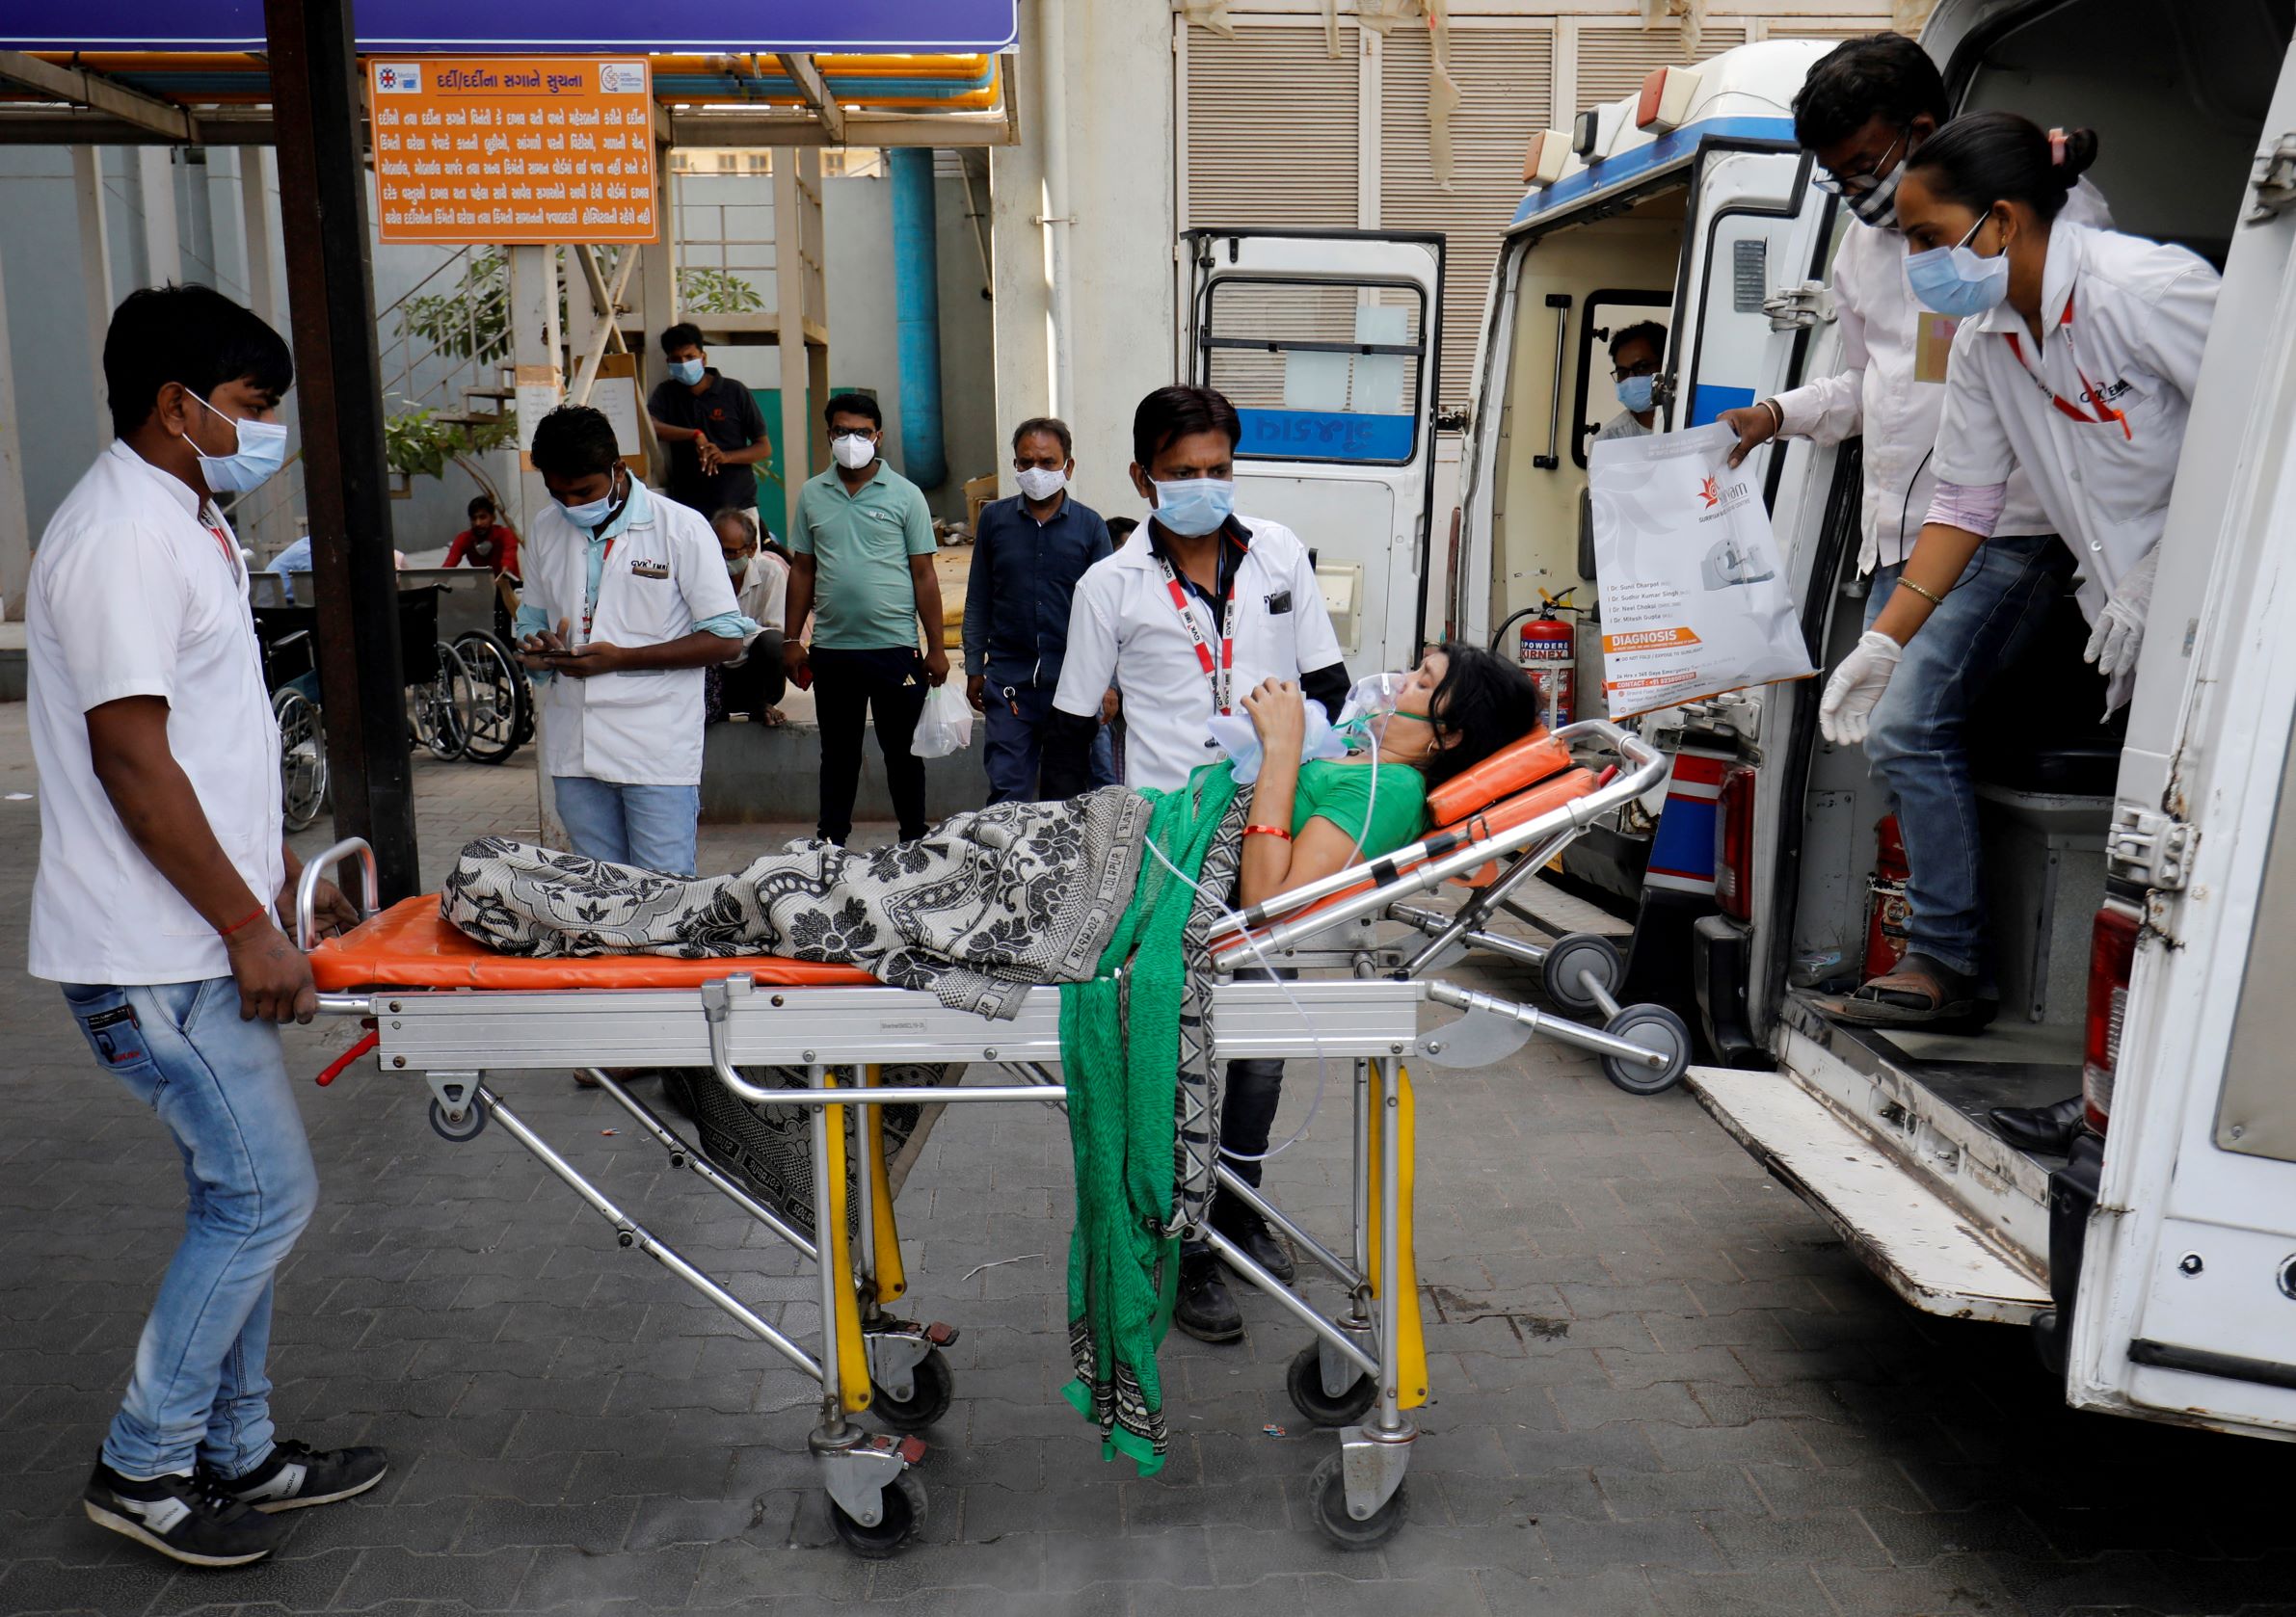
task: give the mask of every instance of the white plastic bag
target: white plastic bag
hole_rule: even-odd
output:
[[[952,680],[928,689],[912,743],[913,755],[927,759],[948,756],[970,746],[974,713]]]
[[[1724,691],[1814,676],[1769,517],[1750,466],[1726,465],[1738,435],[1720,424],[1680,433],[1617,439],[1592,444],[1589,454],[1593,536],[1601,614],[1605,695],[1612,717],[1626,717]]]

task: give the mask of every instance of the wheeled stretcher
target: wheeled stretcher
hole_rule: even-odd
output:
[[[920,1436],[948,1408],[954,1377],[943,1350],[956,1332],[894,1314],[907,1287],[879,1121],[884,1104],[1061,1103],[1058,989],[1033,988],[1009,1021],[948,1008],[930,994],[883,987],[854,968],[777,958],[685,960],[648,956],[541,960],[495,956],[450,928],[431,895],[379,913],[372,852],[354,838],[307,864],[297,913],[326,1013],[362,1018],[371,1030],[320,1076],[324,1084],[371,1049],[384,1074],[418,1077],[429,1087],[431,1125],[447,1139],[469,1139],[492,1119],[618,1231],[620,1244],[653,1256],[822,1389],[819,1421],[809,1437],[838,1532],[859,1554],[891,1555],[918,1529],[925,1509]],[[1214,1057],[1345,1061],[1353,1068],[1351,1229],[1328,1244],[1220,1164],[1216,1183],[1260,1211],[1338,1286],[1342,1301],[1329,1314],[1268,1273],[1215,1229],[1192,1232],[1313,1335],[1286,1379],[1302,1416],[1340,1434],[1310,1486],[1320,1526],[1342,1546],[1374,1546],[1401,1525],[1415,1408],[1428,1396],[1410,1226],[1413,1155],[1410,1059],[1444,1067],[1483,1067],[1541,1035],[1655,1076],[1688,1059],[1665,1029],[1635,1023],[1603,1031],[1428,975],[1457,951],[1464,931],[1396,914],[1402,901],[1502,862],[1514,872],[1551,861],[1582,829],[1664,778],[1663,756],[1607,721],[1589,721],[1511,747],[1428,797],[1437,830],[1416,844],[1225,918],[1215,929]],[[782,1332],[611,1200],[522,1121],[487,1079],[490,1072],[584,1069],[651,1139],[811,1262],[819,1276],[821,1329],[811,1348]],[[808,1111],[813,1149],[812,1236],[699,1152],[610,1073],[626,1067],[705,1069],[744,1102]],[[358,858],[369,918],[343,938],[310,943],[314,888],[323,872]],[[895,1087],[876,1081],[890,1063],[961,1063],[1000,1067],[1018,1082]],[[1232,971],[1264,964],[1345,972],[1286,982],[1234,980]],[[806,1088],[760,1086],[741,1068],[801,1069]],[[1574,744],[1617,755],[1600,775],[1571,763]],[[1465,1013],[1441,1026],[1422,1026],[1429,1005]],[[848,1236],[848,1151],[861,1205]]]

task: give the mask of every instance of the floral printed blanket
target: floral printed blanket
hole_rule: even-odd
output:
[[[803,838],[730,876],[685,879],[493,837],[466,846],[441,895],[442,916],[468,937],[503,954],[546,958],[640,952],[700,959],[767,954],[860,966],[889,985],[929,991],[949,1006],[1001,1019],[1015,1015],[1028,987],[1088,980],[1135,889],[1151,804],[1124,787],[1108,787],[1060,803],[1006,803],[950,817],[921,839],[863,853]]]

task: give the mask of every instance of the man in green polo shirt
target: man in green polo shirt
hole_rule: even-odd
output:
[[[882,415],[872,397],[848,393],[832,398],[824,409],[835,466],[809,480],[801,490],[789,542],[794,561],[788,588],[785,656],[791,680],[801,688],[813,681],[821,743],[819,837],[843,845],[850,832],[867,722],[873,719],[901,838],[918,839],[925,834],[923,763],[910,750],[928,686],[940,686],[948,676],[931,516],[921,490],[879,459]],[[809,612],[814,620],[810,649],[802,638]],[[926,650],[917,649],[921,621]]]

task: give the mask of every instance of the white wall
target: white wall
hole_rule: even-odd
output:
[[[1024,0],[1019,56],[1022,145],[991,151],[996,284],[996,405],[999,421],[1008,424],[1048,410],[1053,394],[1045,231],[1031,221],[1043,214],[1043,154],[1050,140],[1068,142],[1073,399],[1060,410],[1077,435],[1078,497],[1106,516],[1141,514],[1126,474],[1133,413],[1143,394],[1174,379],[1174,127],[1170,10],[1134,0]],[[1043,5],[1064,4],[1066,62],[1044,64],[1038,36]],[[1043,73],[1050,65],[1066,74],[1069,130],[1048,128],[1042,93]],[[1012,492],[1008,456],[998,455],[1003,493]]]

